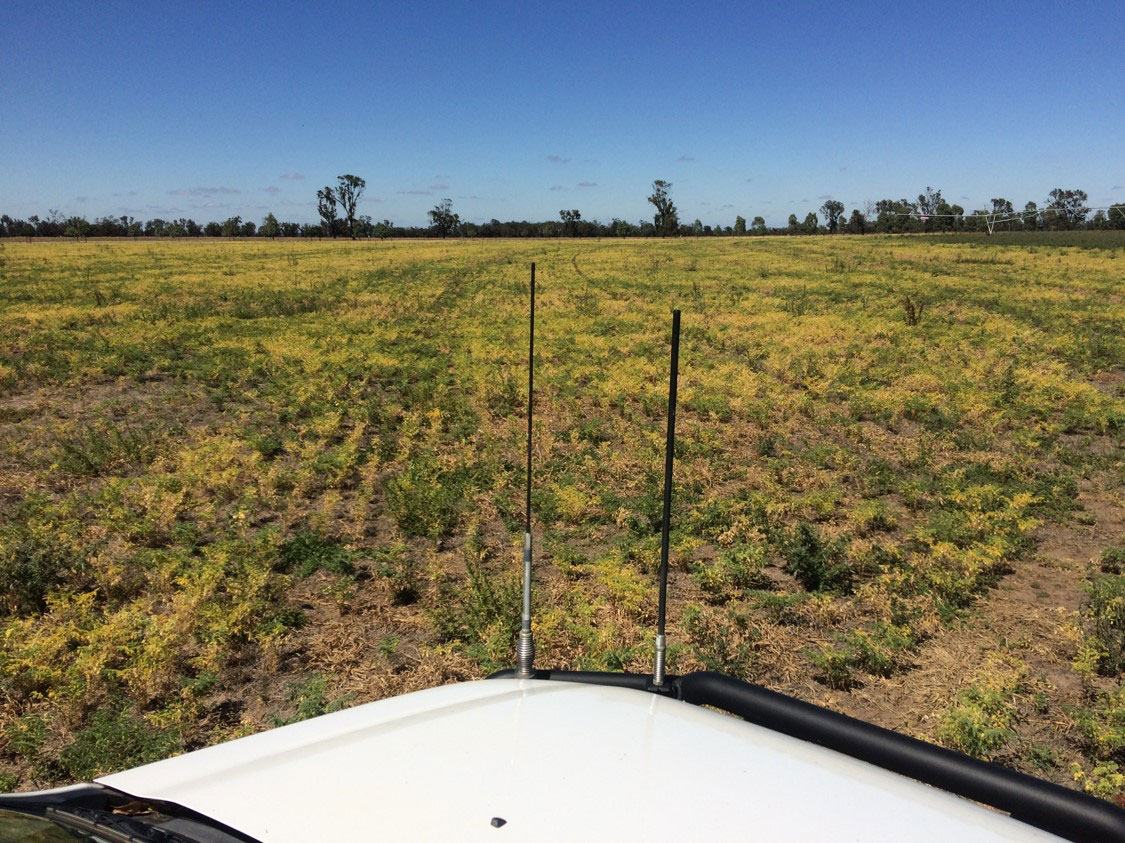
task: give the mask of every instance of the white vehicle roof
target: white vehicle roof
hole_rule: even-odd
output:
[[[417,840],[518,840],[636,839],[816,841],[1041,841],[1059,838],[963,799],[827,749],[676,700],[627,689],[554,681],[498,679],[450,685],[392,698],[284,727],[98,779],[100,783],[135,796],[170,801],[194,810],[263,841],[402,839]]]

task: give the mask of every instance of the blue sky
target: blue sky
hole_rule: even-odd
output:
[[[737,213],[779,224],[836,197],[848,207],[883,197],[913,197],[930,184],[971,211],[994,196],[1042,202],[1051,187],[1084,188],[1095,206],[1125,199],[1125,3],[657,3],[176,3],[59,3],[6,0],[0,26],[0,211],[24,216],[56,208],[66,214],[260,219],[270,209],[283,219],[313,221],[315,190],[346,171],[365,177],[369,187],[360,212],[406,225],[423,223],[428,209],[447,196],[466,220],[556,218],[560,208],[578,208],[585,218],[650,217],[646,198],[653,178],[669,179],[682,218],[730,225]]]

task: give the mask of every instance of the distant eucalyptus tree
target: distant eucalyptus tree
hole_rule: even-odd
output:
[[[261,226],[258,230],[258,234],[265,237],[276,238],[281,234],[280,226],[274,214],[270,211],[265,218]]]
[[[461,224],[460,216],[453,212],[451,199],[445,198],[428,213],[431,219],[432,226],[440,235],[443,239],[458,230]]]
[[[655,180],[653,184],[653,193],[649,196],[647,201],[654,205],[656,212],[654,216],[654,225],[657,233],[662,236],[674,235],[678,233],[679,227],[678,212],[670,197],[671,183],[664,180]]]
[[[342,208],[351,239],[356,240],[356,212],[358,202],[362,196],[366,186],[365,180],[355,175],[345,174],[338,177],[338,185],[335,193],[337,201]]]
[[[1056,188],[1050,192],[1046,210],[1053,212],[1049,221],[1055,229],[1068,230],[1079,227],[1085,222],[1089,210],[1086,204],[1088,197],[1086,192],[1082,190],[1067,190]]]
[[[571,237],[577,236],[577,225],[581,220],[581,215],[580,211],[576,209],[568,210],[560,210],[560,218],[564,225],[564,229],[566,236]]]
[[[837,200],[829,199],[821,206],[820,211],[824,215],[829,234],[834,234],[838,232],[839,224],[845,209],[843,203]]]
[[[323,231],[335,239],[337,231],[337,198],[331,185],[317,191],[317,206],[318,212],[323,222]]]

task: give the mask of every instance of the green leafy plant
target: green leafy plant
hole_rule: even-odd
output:
[[[319,530],[305,528],[300,530],[291,538],[282,543],[279,548],[279,555],[285,570],[295,571],[299,576],[306,577],[319,570],[324,570],[334,574],[349,575],[354,574],[353,554],[342,547],[334,540],[323,535]]]
[[[1086,634],[1078,659],[1079,665],[1107,676],[1117,676],[1125,667],[1125,574],[1092,574],[1086,585],[1087,599],[1083,608],[1082,619]]]
[[[389,510],[398,525],[407,536],[437,539],[449,534],[459,519],[462,505],[469,486],[469,473],[463,468],[444,469],[433,456],[420,455],[409,462],[404,468],[389,479],[386,486],[386,497]]]
[[[99,710],[92,715],[88,725],[75,732],[73,739],[59,754],[58,763],[67,778],[74,781],[89,780],[97,776],[144,764],[167,757],[179,748],[180,743],[177,731],[156,729],[139,716],[120,710]]]
[[[823,682],[830,687],[839,690],[848,690],[857,683],[852,670],[852,654],[846,650],[832,647],[825,647],[810,656],[812,663],[820,670],[819,680]]]
[[[764,547],[760,545],[742,545],[721,551],[716,559],[709,562],[697,561],[692,567],[692,577],[712,602],[723,602],[737,596],[746,589],[761,588],[769,584],[769,580],[762,570],[766,562]]]
[[[372,554],[375,564],[375,572],[389,581],[393,590],[393,599],[396,605],[407,605],[417,601],[421,593],[421,580],[417,563],[404,544],[395,544],[387,547],[380,548]]]
[[[116,470],[122,470],[147,464],[155,457],[157,450],[157,438],[152,425],[138,427],[121,425],[110,419],[102,419],[75,429],[55,434],[55,442],[57,451],[55,462],[62,471],[76,475],[100,476]]]
[[[684,611],[684,622],[692,647],[692,651],[706,669],[722,672],[737,677],[744,677],[750,675],[755,659],[756,642],[762,634],[748,613],[737,608],[720,609],[689,604]]]
[[[800,522],[783,541],[781,551],[786,561],[786,569],[807,591],[834,590],[847,590],[851,583],[852,570],[843,557],[839,543],[823,541],[815,528],[807,522]]]

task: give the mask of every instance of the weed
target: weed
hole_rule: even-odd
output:
[[[755,645],[761,634],[748,613],[735,608],[719,609],[689,604],[684,610],[684,624],[692,645],[692,651],[706,669],[725,673],[737,677],[745,677],[750,675],[755,659]]]
[[[805,618],[801,611],[801,607],[808,599],[810,594],[802,592],[787,593],[783,592],[755,591],[753,597],[752,605],[756,608],[763,609],[774,622],[787,625],[795,625],[804,622]]]
[[[389,658],[399,651],[400,637],[393,635],[388,635],[381,639],[378,645],[378,649],[381,655],[385,658]]]
[[[869,673],[885,677],[889,677],[904,667],[904,657],[916,649],[917,641],[909,627],[889,623],[881,622],[876,624],[873,631],[855,630],[847,638],[849,660],[852,665]]]
[[[377,550],[372,554],[376,573],[388,580],[393,590],[393,600],[396,605],[408,605],[417,601],[421,593],[421,579],[417,564],[405,544],[395,544]]]
[[[1047,773],[1059,766],[1059,762],[1058,753],[1051,747],[1043,744],[1033,743],[1029,746],[1027,753],[1027,760],[1042,772]]]
[[[1078,666],[1108,676],[1117,676],[1125,667],[1125,574],[1092,574],[1086,584],[1087,598],[1083,608],[1083,618],[1086,634],[1078,659]]]
[[[825,647],[810,656],[812,662],[820,671],[819,680],[823,682],[830,687],[839,690],[848,690],[857,683],[852,671],[852,656],[848,651],[832,647]]]
[[[33,515],[34,507],[24,505],[27,520],[0,525],[0,593],[8,612],[22,615],[44,610],[48,593],[63,582],[75,580],[85,568],[85,560],[57,529]]]
[[[251,442],[255,450],[266,460],[272,460],[284,452],[285,444],[281,437],[275,433],[271,432],[253,436]]]
[[[174,730],[162,731],[153,727],[142,718],[124,711],[102,710],[93,714],[88,725],[75,732],[72,742],[60,752],[57,763],[66,778],[73,781],[87,781],[98,776],[162,759],[176,751],[180,747],[179,737]]]
[[[991,760],[1015,735],[1012,728],[1017,712],[1012,698],[1023,688],[1026,669],[1020,664],[993,659],[981,679],[960,694],[958,702],[945,712],[938,726],[937,735],[940,741],[950,747],[982,759]]]
[[[1100,557],[1100,569],[1103,573],[1112,574],[1125,574],[1125,546],[1115,546],[1104,549]]]
[[[794,288],[796,289],[787,290],[782,293],[782,299],[783,303],[782,308],[785,312],[793,316],[800,316],[809,312],[812,308],[813,304],[807,287]]]
[[[332,698],[328,697],[328,682],[322,674],[315,673],[300,682],[290,685],[288,699],[295,709],[292,715],[284,718],[272,717],[273,726],[282,726],[341,710],[349,706],[354,701],[354,695],[345,695]]]
[[[1125,764],[1125,688],[1120,687],[1111,691],[1099,694],[1092,705],[1072,711],[1071,716],[1077,727],[1087,753],[1095,760],[1119,761]]]
[[[917,326],[921,321],[925,305],[921,300],[917,300],[908,294],[904,294],[901,300],[905,320],[907,325],[912,326]]]
[[[758,436],[755,442],[755,451],[759,457],[766,458],[772,458],[777,456],[780,439],[776,434],[769,432],[765,432]]]
[[[33,761],[37,760],[41,750],[48,737],[46,724],[42,717],[31,713],[10,722],[6,725],[3,731],[9,751],[18,758]]]
[[[99,420],[80,429],[56,434],[55,439],[57,450],[55,464],[64,472],[76,475],[101,476],[112,471],[144,465],[151,461],[156,453],[156,440],[152,426],[138,427],[122,426],[111,420]]]
[[[1120,765],[1115,762],[1108,762],[1094,765],[1093,769],[1087,771],[1081,763],[1074,761],[1071,765],[1072,779],[1079,784],[1085,792],[1104,799],[1118,801],[1125,791],[1125,776]]]
[[[306,577],[319,570],[324,570],[334,574],[349,575],[354,574],[353,554],[342,547],[333,539],[323,536],[318,530],[303,528],[279,546],[279,556],[284,570],[296,572],[300,577]]]
[[[894,518],[890,513],[885,503],[878,501],[867,500],[860,503],[851,515],[851,519],[862,536],[877,532],[888,532],[894,530],[896,523]]]
[[[785,538],[780,549],[786,561],[786,569],[807,591],[834,590],[846,590],[851,582],[853,572],[842,556],[839,543],[823,541],[814,527],[806,522],[800,522]]]
[[[462,468],[446,469],[432,456],[421,455],[409,462],[407,466],[387,481],[386,494],[388,508],[400,528],[408,536],[436,539],[448,535],[457,523],[469,484],[468,472]]]
[[[769,584],[769,579],[761,572],[766,562],[764,546],[759,545],[745,545],[722,550],[717,558],[711,562],[697,561],[692,568],[692,576],[711,602],[725,602],[744,590],[754,588],[762,588]]]
[[[518,608],[520,596],[520,580],[514,575],[496,575],[489,572],[482,561],[469,559],[466,565],[466,581],[458,587],[448,580],[440,584],[437,603],[429,613],[439,640],[449,642],[460,642],[467,654],[490,667],[498,669],[502,663],[494,660],[496,656],[505,657],[512,646],[519,624]],[[500,654],[495,653],[498,646],[502,649]]]

